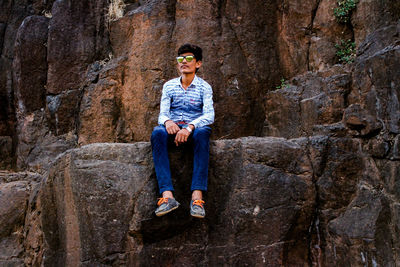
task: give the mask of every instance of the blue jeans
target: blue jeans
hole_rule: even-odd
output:
[[[174,189],[172,184],[169,160],[168,155],[168,145],[172,145],[175,135],[169,135],[166,130],[165,126],[159,125],[154,128],[151,137],[152,151],[154,164],[159,187],[160,195],[165,191],[173,191]],[[206,191],[207,189],[208,172],[209,152],[209,139],[211,132],[211,127],[206,126],[195,129],[189,137],[187,142],[193,144],[194,155],[193,172],[191,190],[197,190]]]

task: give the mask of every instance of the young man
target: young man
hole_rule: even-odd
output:
[[[209,137],[212,129],[208,126],[214,122],[213,94],[211,86],[202,79],[196,76],[196,72],[202,66],[202,49],[196,45],[188,44],[184,44],[178,49],[177,66],[181,76],[165,83],[163,88],[158,121],[160,125],[154,128],[151,138],[153,157],[154,164],[160,192],[162,195],[157,204],[158,206],[155,212],[156,216],[162,216],[178,208],[180,204],[176,201],[173,195],[174,188],[172,184],[170,168],[168,156],[168,143],[172,142],[177,146],[187,143],[189,139],[193,145],[194,151],[194,162],[191,188],[192,194],[192,198],[190,206],[190,212],[193,217],[204,218],[205,214],[203,197],[202,192],[207,190],[209,151]]]

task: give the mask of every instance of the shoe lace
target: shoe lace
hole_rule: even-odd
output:
[[[195,200],[193,201],[193,205],[195,205],[199,206],[203,208],[203,203],[204,205],[205,201],[198,199],[200,200]]]
[[[159,197],[157,204],[159,206],[164,203],[168,203],[168,198],[162,198],[164,197],[160,198]]]

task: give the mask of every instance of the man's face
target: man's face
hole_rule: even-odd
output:
[[[203,64],[202,63],[201,61],[197,61],[194,57],[193,60],[189,61],[188,61],[185,57],[181,63],[178,63],[178,69],[181,74],[189,74],[194,73],[196,72],[196,68],[201,68],[199,67]],[[185,53],[178,56],[181,56],[179,57],[194,56],[194,54],[192,53]]]

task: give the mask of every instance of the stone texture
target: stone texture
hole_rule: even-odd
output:
[[[83,81],[87,65],[97,59],[104,57],[108,48],[107,45],[107,34],[105,30],[105,18],[104,13],[107,9],[107,1],[77,1],[64,0],[55,2],[52,8],[52,18],[49,25],[48,50],[48,69],[47,92],[51,94],[58,94],[65,91],[77,89],[80,87],[80,83]]]
[[[200,75],[213,85],[216,116],[212,138],[232,138],[251,135],[265,135],[264,118],[270,112],[263,96],[277,85],[280,78],[293,78],[308,71],[331,72],[333,76],[337,74],[329,69],[337,60],[334,45],[342,39],[352,39],[354,34],[357,44],[378,27],[392,27],[396,19],[396,4],[390,3],[391,9],[375,1],[361,1],[352,16],[352,23],[358,26],[338,24],[333,15],[334,1],[302,1],[294,0],[282,2],[267,1],[213,1],[209,2],[185,1],[126,1],[122,18],[107,14],[108,1],[56,1],[52,8],[52,12],[45,15],[50,18],[47,46],[46,115],[45,123],[51,134],[49,139],[74,134],[81,145],[96,142],[122,142],[147,141],[152,129],[156,124],[162,83],[177,75],[173,61],[177,48],[184,42],[195,42],[204,48],[204,64]],[[306,121],[316,105],[333,101],[332,115],[320,115],[336,117],[308,122],[303,132],[311,132],[308,128],[314,125],[318,133],[343,132],[343,125],[331,123],[341,112],[343,98],[336,96],[331,97],[321,94],[319,99],[310,99],[302,103],[307,111]],[[12,95],[15,86],[8,82],[3,82],[10,85],[0,100],[4,102],[2,115],[7,123],[2,123],[4,135],[15,136],[21,133],[13,132],[15,119]],[[374,10],[370,16],[380,23],[374,24],[362,24],[358,18],[369,9]],[[34,2],[32,12],[49,10],[50,2],[44,6]],[[393,41],[393,36],[385,32],[376,38]],[[9,56],[14,57],[6,43],[15,39],[7,37],[3,42]],[[45,69],[40,55],[36,69]],[[43,97],[38,101],[33,101],[37,107],[43,105]],[[17,130],[25,121],[21,119],[17,121]],[[21,26],[22,33],[33,27]],[[382,42],[377,40],[371,43],[374,47]],[[18,94],[16,103],[24,102]],[[330,129],[319,123],[327,121]],[[293,120],[297,120],[298,114],[292,114]],[[300,136],[296,132],[290,136]]]
[[[269,137],[214,141],[211,146],[209,189],[206,198],[207,216],[205,220],[195,220],[189,216],[191,160],[189,148],[178,148],[171,151],[170,155],[177,198],[183,205],[172,214],[159,218],[154,215],[157,186],[152,165],[150,144],[146,143],[124,144],[94,144],[71,150],[59,157],[40,189],[31,198],[27,218],[34,218],[25,222],[33,231],[25,245],[30,248],[25,256],[25,262],[36,262],[46,266],[55,263],[62,265],[147,266],[156,264],[163,266],[251,265],[288,266],[313,264],[327,266],[350,263],[357,266],[363,264],[394,265],[398,260],[399,241],[397,237],[399,168],[398,163],[385,159],[375,160],[362,150],[361,140],[354,138],[330,138],[323,135],[310,138],[288,139]]]
[[[148,143],[122,144],[94,144],[70,151],[57,160],[41,190],[40,198],[44,244],[43,265],[54,263],[72,265],[131,265],[147,266],[156,264],[191,265],[195,262],[201,265],[224,263],[232,265],[249,264],[287,264],[307,261],[307,236],[313,213],[315,193],[311,178],[312,166],[298,143],[276,138],[245,138],[236,140],[219,141],[212,144],[209,193],[207,199],[207,219],[202,221],[195,220],[189,216],[190,174],[189,161],[178,161],[187,155],[181,148],[176,151],[172,157],[177,196],[183,206],[172,215],[158,219],[153,213],[156,196],[156,182],[152,166],[151,149]],[[290,156],[285,158],[279,157],[282,153]],[[183,163],[186,167],[178,169]]]
[[[17,167],[23,169],[28,169],[36,172],[43,173],[48,169],[56,157],[61,153],[75,146],[77,141],[73,131],[63,135],[56,136],[47,123],[47,117],[44,110],[40,110],[32,113],[23,118],[23,120],[19,125],[17,129],[18,136],[17,159]]]
[[[0,169],[11,169],[12,165],[12,140],[10,136],[0,136]]]
[[[396,1],[392,1],[388,0],[378,1],[360,0],[355,11],[354,10],[351,22],[354,29],[354,38],[357,44],[363,42],[366,37],[377,29],[395,23],[399,20],[400,16],[400,3]]]
[[[0,266],[23,266],[24,258],[24,226],[27,209],[27,204],[32,189],[42,177],[32,173],[13,173],[2,171],[0,173],[0,222],[1,226],[0,235]]]
[[[321,71],[329,67],[338,62],[335,45],[341,42],[341,40],[351,40],[354,34],[349,26],[338,23],[334,15],[333,9],[337,7],[337,1],[326,0],[318,1],[318,7],[315,12],[315,17],[313,21],[312,28],[313,34],[310,40],[308,57],[309,63],[309,70],[316,71]]]
[[[309,265],[400,266],[400,214],[399,51],[399,4],[395,1],[360,0],[347,25],[338,24],[333,15],[334,1],[323,0],[255,1],[183,1],[167,0],[125,1],[119,16],[107,14],[109,1],[6,1],[0,3],[0,166],[8,169],[15,165],[21,169],[36,170],[37,174],[0,172],[0,195],[1,209],[0,265],[49,265],[114,266],[118,265],[233,266],[288,266]],[[204,48],[204,66],[199,74],[213,85],[217,115],[213,130],[213,139],[233,138],[252,135],[271,135],[278,138],[245,138],[213,141],[206,220],[196,221],[188,216],[191,152],[186,147],[171,151],[173,174],[182,206],[174,215],[156,219],[153,214],[156,188],[148,143],[91,145],[59,155],[70,148],[95,142],[124,142],[147,141],[157,118],[162,83],[177,75],[173,60],[177,49],[183,42],[195,42]],[[342,39],[353,39],[358,46],[356,62],[347,66],[337,65],[334,46]],[[282,77],[290,84],[274,91]],[[38,173],[47,173],[45,180]]]
[[[293,78],[286,87],[267,93],[265,105],[266,111],[266,119],[264,125],[264,135],[269,136],[279,136],[289,138],[322,134],[332,134],[342,136],[347,132],[341,124],[343,115],[343,110],[347,105],[347,97],[350,92],[351,86],[351,74],[340,66],[334,68],[319,72],[309,72],[303,75]]]
[[[81,130],[80,143],[85,144],[111,137],[107,140],[119,140],[124,142],[148,140],[152,129],[157,123],[162,84],[177,75],[173,61],[177,48],[185,42],[195,42],[204,49],[204,60],[203,69],[199,74],[213,86],[215,107],[217,116],[214,133],[215,137],[227,136],[232,138],[249,135],[259,135],[262,125],[264,109],[258,97],[265,91],[268,84],[275,83],[279,77],[279,64],[276,56],[265,57],[265,53],[275,55],[276,31],[274,25],[276,7],[273,2],[257,1],[242,1],[238,3],[231,1],[223,2],[171,1],[149,1],[127,13],[124,17],[110,24],[110,38],[115,60],[111,60],[105,70],[110,76],[100,74],[97,84],[88,88],[91,96],[106,97],[108,102],[101,103],[102,99],[84,98],[85,105],[81,106],[81,125],[91,124],[86,118],[86,114],[96,114],[95,118],[101,120],[100,115],[104,113],[113,114],[104,123],[105,135],[87,132],[90,128]],[[269,68],[270,64],[277,68]],[[267,60],[260,61],[259,57]],[[192,17],[188,22],[187,17]],[[84,110],[89,106],[89,110]],[[258,40],[255,44],[254,39]]]
[[[50,10],[54,0],[43,1],[36,0],[32,1],[24,0],[20,0],[16,1],[12,0],[5,0],[0,3],[0,85],[0,135],[14,136],[15,134],[14,128],[16,119],[14,105],[14,86],[12,82],[13,78],[13,70],[14,46],[18,30],[23,20],[27,17],[33,15],[43,15]]]
[[[15,43],[15,58],[13,62],[14,77],[13,81],[15,93],[15,97],[18,101],[17,106],[17,113],[21,113],[20,116],[23,116],[31,112],[45,107],[45,87],[47,75],[47,64],[46,57],[47,51],[46,44],[47,40],[48,20],[46,17],[40,16],[30,16],[24,20],[18,30]]]
[[[372,116],[383,124],[383,128],[389,133],[398,134],[400,130],[399,93],[399,68],[400,58],[399,35],[400,31],[399,24],[396,26],[391,26],[384,28],[377,32],[370,35],[361,46],[360,51],[360,57],[356,62],[353,80],[354,87],[349,96],[349,104],[358,103]],[[385,38],[382,43],[382,47],[376,46],[368,47],[371,42],[379,42],[382,35],[382,31],[386,32],[387,36],[393,36],[390,41]]]

